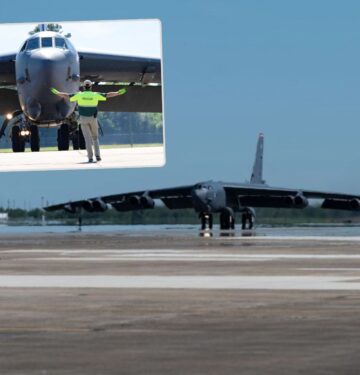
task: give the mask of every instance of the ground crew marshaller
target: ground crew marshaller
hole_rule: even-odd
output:
[[[66,99],[70,99],[70,102],[77,102],[79,114],[79,121],[85,140],[89,163],[94,162],[93,155],[95,152],[96,161],[101,161],[98,132],[98,120],[97,122],[98,104],[99,101],[105,101],[109,98],[124,94],[125,94],[127,89],[123,88],[115,92],[104,93],[92,92],[92,82],[89,80],[84,80],[84,91],[80,91],[74,94],[60,92],[54,88],[51,88],[51,92]]]

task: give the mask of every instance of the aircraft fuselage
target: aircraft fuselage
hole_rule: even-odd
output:
[[[28,39],[26,41],[16,57],[16,62],[15,66],[16,74],[16,82],[21,108],[26,117],[34,123],[39,124],[59,124],[71,115],[75,108],[75,104],[51,93],[50,90],[53,87],[63,92],[73,93],[79,90],[80,73],[79,58],[78,53],[69,41],[60,34],[55,32],[46,31],[37,33]]]

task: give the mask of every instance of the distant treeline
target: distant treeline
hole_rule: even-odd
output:
[[[147,210],[127,212],[121,212],[111,209],[103,213],[93,213],[83,212],[83,223],[86,224],[199,224],[198,216],[192,209],[176,210],[170,210],[164,207],[158,207],[151,210]],[[360,223],[360,213],[356,212],[351,212],[331,210],[324,210],[317,207],[309,207],[303,210],[299,209],[273,209],[269,208],[257,209],[257,216],[256,220],[258,224],[271,225],[289,225],[313,223]],[[75,224],[78,219],[78,215],[68,213],[61,211],[46,213],[40,209],[35,209],[27,211],[20,209],[8,209],[1,212],[8,212],[10,221],[41,221],[44,214],[47,221],[60,222],[66,224]],[[241,222],[241,215],[237,214],[236,222]],[[218,215],[214,215],[214,222],[218,224]]]

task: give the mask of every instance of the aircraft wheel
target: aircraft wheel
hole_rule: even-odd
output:
[[[73,133],[72,139],[73,149],[76,150],[83,149],[81,150],[86,149],[85,140],[82,132],[81,127],[78,128],[80,129]]]
[[[222,230],[226,230],[235,229],[235,218],[233,213],[231,209],[227,208],[220,213],[220,229]]]
[[[31,125],[30,128],[30,144],[31,150],[32,152],[36,152],[40,151],[40,145],[39,130],[37,126],[35,125]]]
[[[247,225],[247,213],[243,213],[242,216],[242,230],[245,230]]]
[[[243,230],[248,229],[253,229],[254,223],[254,215],[250,212],[246,212],[248,211],[244,212],[243,211],[242,218],[242,228]]]
[[[212,214],[202,213],[200,214],[201,224],[201,229],[204,230],[208,229],[212,229],[213,225],[213,218]]]
[[[84,136],[80,125],[79,130],[79,143],[80,149],[84,150],[86,149],[86,145]]]
[[[213,227],[213,216],[214,215],[210,214],[208,216],[208,223],[209,229],[212,229]]]
[[[13,126],[12,129],[12,136],[11,134],[12,142],[12,148],[13,152],[24,152],[25,150],[25,141],[20,134],[20,130],[19,126]]]
[[[79,150],[79,138],[78,131],[76,131],[73,133],[72,140],[73,150]]]
[[[58,150],[61,151],[69,150],[69,129],[67,124],[62,124],[58,130],[58,134],[57,138],[58,144]]]

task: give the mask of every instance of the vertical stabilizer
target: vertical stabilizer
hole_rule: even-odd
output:
[[[259,133],[258,139],[256,153],[253,169],[250,181],[251,184],[264,184],[265,182],[263,179],[263,157],[264,141],[264,137],[263,133]]]

